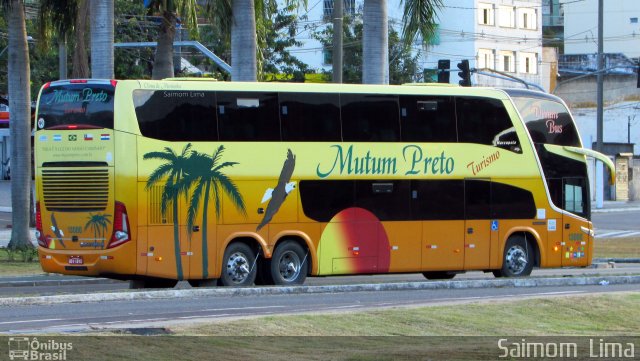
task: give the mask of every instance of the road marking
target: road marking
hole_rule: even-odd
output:
[[[59,321],[63,319],[38,319],[36,320],[28,320],[14,321],[0,322],[0,325],[5,324],[10,324],[29,323],[40,322]]]

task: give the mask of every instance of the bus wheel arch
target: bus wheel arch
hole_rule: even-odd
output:
[[[264,272],[269,271],[267,278],[274,284],[279,285],[298,285],[303,283],[308,275],[310,275],[312,268],[312,260],[311,249],[304,238],[296,235],[282,236],[275,244],[271,259],[267,262],[269,266],[264,268]]]
[[[540,266],[540,249],[537,238],[531,232],[521,231],[510,234],[504,246],[501,258],[501,269],[492,271],[495,277],[518,277],[529,276],[534,266]]]

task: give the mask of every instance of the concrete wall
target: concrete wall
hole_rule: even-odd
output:
[[[595,76],[591,76],[572,81],[568,81],[564,79],[560,79],[557,87],[553,93],[559,96],[563,99],[571,106],[590,105],[595,106],[597,102],[597,85]],[[626,100],[640,99],[640,89],[636,88],[637,80],[636,75],[606,75],[604,82],[604,99],[605,103],[614,103]]]

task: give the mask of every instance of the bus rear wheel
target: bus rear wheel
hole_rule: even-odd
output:
[[[275,285],[299,285],[304,283],[308,270],[309,263],[307,258],[307,254],[301,245],[296,242],[291,240],[286,240],[278,246],[273,254],[271,261],[271,277]]]
[[[256,260],[254,251],[245,243],[231,243],[225,251],[223,259],[221,276],[219,280],[219,284],[225,286],[248,286],[253,285],[256,277]]]
[[[531,274],[534,264],[534,249],[524,237],[520,236],[514,236],[509,238],[506,244],[503,257],[503,264],[501,269],[493,271],[495,277],[519,277],[528,276]]]

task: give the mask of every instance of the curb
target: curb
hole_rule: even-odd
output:
[[[596,263],[607,263],[611,262],[618,263],[640,263],[640,258],[597,258],[593,260],[594,265]]]
[[[592,213],[606,213],[619,212],[636,211],[640,211],[640,207],[625,207],[627,208],[621,207],[623,208],[613,208],[609,209],[605,208],[598,209],[592,208]]]
[[[95,302],[164,299],[175,299],[201,297],[218,297],[303,294],[392,291],[411,290],[460,289],[489,288],[528,287],[544,287],[573,286],[635,284],[640,283],[640,275],[636,276],[581,277],[541,278],[523,278],[488,280],[416,282],[377,284],[366,284],[319,286],[223,288],[150,291],[68,295],[9,298],[0,298],[0,306],[48,305],[53,304]]]

